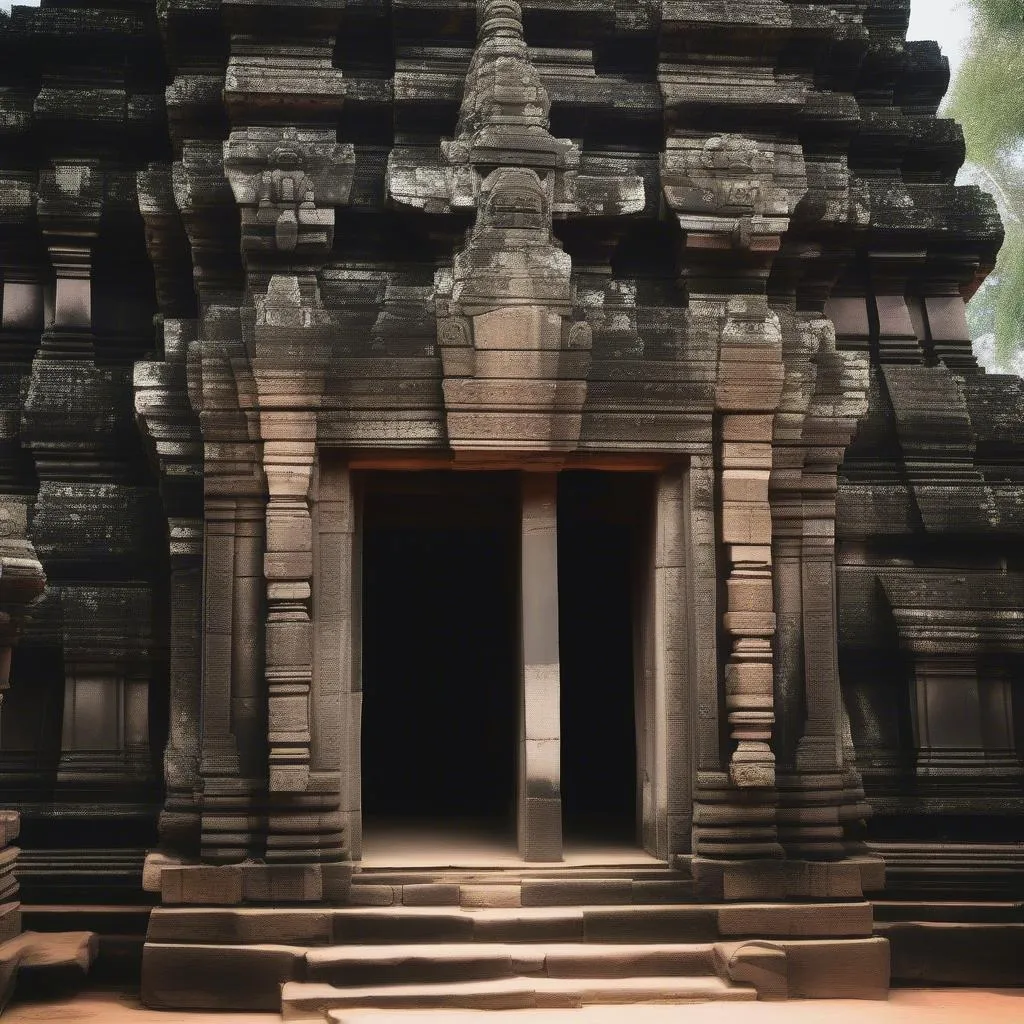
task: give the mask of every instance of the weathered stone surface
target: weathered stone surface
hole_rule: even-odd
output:
[[[1015,543],[1024,525],[1021,381],[978,372],[963,306],[993,267],[1001,235],[993,202],[954,181],[964,153],[960,130],[936,116],[949,71],[933,44],[905,43],[907,0],[717,2],[448,0],[200,4],[171,0],[114,11],[84,5],[17,8],[0,23],[0,581],[0,802],[27,815],[20,879],[36,903],[162,901],[151,919],[143,991],[153,1005],[278,1009],[277,985],[304,981],[307,947],[372,944],[629,943],[617,960],[574,948],[544,954],[549,977],[534,985],[537,959],[454,955],[445,963],[487,985],[454,993],[466,1006],[575,1005],[592,1001],[884,994],[889,966],[863,896],[888,884],[903,903],[897,976],[952,976],[941,911],[910,908],[959,898],[959,908],[1019,891],[1024,591]],[[411,596],[414,618],[432,604],[447,653],[499,643],[486,627],[509,627],[516,690],[506,709],[521,854],[538,874],[357,875],[381,756],[402,765],[408,752],[372,733],[374,621],[365,607],[375,531],[478,534],[492,504],[507,541],[506,603],[486,623],[466,613],[486,595]],[[636,807],[628,829],[668,874],[556,866],[572,816],[572,631],[583,616],[601,663],[584,672],[592,715],[633,719],[622,771]],[[412,691],[428,694],[416,732],[440,738],[453,674],[402,619],[391,587],[387,644],[410,652],[409,689],[389,691],[388,725]],[[352,1005],[445,1004],[427,968],[404,992],[289,990],[289,1013]],[[14,847],[0,851],[1,937],[18,942]],[[417,488],[443,491],[437,522],[411,522]],[[562,496],[581,478],[602,482],[577,520]],[[572,546],[585,551],[595,605],[582,613]],[[694,944],[678,962],[636,952],[657,940]],[[618,984],[547,984],[592,965]],[[408,757],[408,789],[449,750]],[[482,768],[464,754],[459,779],[432,788],[441,802]],[[622,752],[594,737],[588,779]],[[373,474],[400,479],[393,502],[374,502]],[[614,711],[597,678],[606,667],[626,701]],[[474,692],[498,691],[497,670],[475,669]],[[437,482],[474,473],[489,493]],[[620,609],[619,640],[597,611]],[[163,744],[162,782],[149,745]]]

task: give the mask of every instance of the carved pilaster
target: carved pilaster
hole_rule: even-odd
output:
[[[315,418],[309,415],[264,417],[264,430],[276,427],[275,433],[291,438],[287,441],[267,441],[264,446],[264,464],[270,496],[266,512],[267,548],[264,567],[267,591],[266,648],[266,687],[268,706],[270,792],[303,793],[309,784],[311,731],[310,714],[310,692],[312,680],[312,642],[311,601],[313,564],[313,541],[310,502],[315,453]]]
[[[662,161],[662,183],[666,199],[681,228],[683,272],[690,294],[690,313],[695,326],[718,333],[716,453],[720,556],[726,584],[726,603],[720,625],[729,647],[722,684],[730,736],[727,779],[706,781],[698,798],[709,806],[696,814],[695,851],[716,857],[780,856],[775,823],[775,757],[772,746],[775,715],[773,642],[776,626],[773,586],[772,519],[769,495],[774,419],[782,400],[784,380],[783,337],[779,319],[764,297],[765,284],[791,217],[808,186],[803,156],[799,145],[732,135],[702,136],[677,132],[668,138]],[[663,88],[673,95],[674,79],[663,77]]]

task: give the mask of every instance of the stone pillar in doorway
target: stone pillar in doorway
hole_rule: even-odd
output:
[[[560,788],[560,677],[558,627],[557,528],[557,473],[524,473],[522,478],[520,627],[521,637],[520,730],[518,757],[517,827],[519,852],[526,861],[557,861],[562,859],[561,797]]]

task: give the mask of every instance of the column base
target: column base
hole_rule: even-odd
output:
[[[775,860],[766,859],[729,861],[695,857],[689,862],[698,899],[710,901],[782,900],[819,900],[824,899],[863,900],[865,891],[876,891],[884,887],[885,863],[880,857],[858,856],[839,861]]]

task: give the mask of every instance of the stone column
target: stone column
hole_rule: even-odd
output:
[[[289,441],[265,440],[264,461],[270,498],[266,513],[267,551],[264,565],[267,589],[266,657],[270,790],[279,793],[304,793],[309,783],[311,734],[309,705],[312,676],[312,627],[310,603],[313,567],[313,548],[310,494],[315,454],[315,417],[304,414],[281,418],[281,430],[273,430],[274,435],[296,438]],[[270,433],[266,418],[263,424],[266,436]]]
[[[329,779],[338,793],[338,812],[343,848],[352,860],[360,860],[362,844],[361,800],[361,630],[360,597],[361,588],[360,539],[357,526],[358,506],[351,470],[339,460],[329,458],[320,462],[314,508],[315,539],[313,588],[314,628],[311,767],[313,774]]]
[[[133,376],[136,421],[160,475],[160,492],[167,523],[170,563],[169,592],[169,730],[164,754],[165,804],[159,820],[160,856],[198,857],[201,829],[199,808],[203,581],[203,446],[198,417],[189,400],[186,369],[189,347],[198,345],[196,321],[170,317],[162,324],[163,358],[136,363]],[[139,173],[140,203],[148,226],[151,251],[157,250],[178,221],[172,195],[163,196],[163,205],[155,210],[146,200],[145,183],[154,176]],[[165,167],[163,181],[169,193],[170,168]],[[157,881],[145,873],[144,884],[152,886]]]
[[[238,747],[232,726],[232,655],[235,601],[235,546],[237,502],[228,498],[214,498],[208,495],[205,500],[204,525],[203,634],[200,769],[202,777],[201,851],[204,862],[237,863],[253,852],[252,823],[239,824],[246,814],[250,787],[242,777]]]
[[[247,778],[260,778],[265,774],[266,716],[262,682],[263,667],[262,644],[264,630],[263,565],[266,506],[261,499],[238,500],[236,507],[234,546],[233,623],[231,652],[231,713],[232,729],[237,744],[242,775]]]
[[[556,861],[562,859],[562,835],[560,781],[560,677],[558,631],[557,532],[557,473],[524,473],[522,479],[521,532],[521,655],[520,728],[518,779],[518,843],[521,856],[527,861]]]
[[[643,587],[638,672],[641,688],[641,753],[642,831],[644,848],[661,859],[688,851],[690,841],[693,767],[689,723],[690,700],[687,690],[691,660],[688,600],[689,572],[687,555],[686,506],[687,497],[686,470],[676,467],[659,476],[654,493],[652,548]]]
[[[201,656],[202,592],[202,521],[173,519],[169,521],[171,538],[169,731],[164,756],[164,774],[167,791],[165,806],[160,817],[160,840],[172,849],[196,856],[199,851],[199,834],[196,792],[199,782],[199,723]]]
[[[725,675],[727,717],[735,745],[729,767],[731,783],[741,789],[767,789],[775,785],[775,757],[770,745],[774,721],[773,648],[775,622],[771,551],[772,522],[768,491],[772,461],[773,417],[781,396],[783,377],[781,334],[778,318],[759,296],[730,299],[721,338],[717,407],[722,411],[720,452],[721,536],[727,568],[727,610],[722,623],[732,642]],[[766,830],[765,841],[772,844]]]
[[[238,777],[239,761],[236,741],[231,729],[231,661],[235,568],[235,502],[229,499],[206,499],[204,517],[204,557],[203,620],[201,771],[207,786],[215,779]]]

